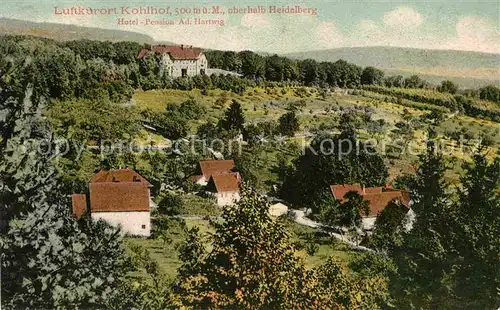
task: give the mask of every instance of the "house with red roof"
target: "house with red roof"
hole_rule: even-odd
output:
[[[131,235],[140,236],[149,236],[151,231],[150,214],[151,207],[150,190],[152,186],[148,181],[136,172],[130,169],[118,169],[114,170],[101,170],[94,176],[89,184],[89,191],[85,194],[72,194],[73,215],[78,218],[87,213],[95,220],[102,219],[115,226],[121,226],[123,232]]]
[[[207,185],[208,182],[213,174],[232,173],[234,168],[235,168],[235,164],[233,160],[203,160],[199,162],[199,171],[202,173],[192,178],[198,184],[203,185]]]
[[[242,181],[241,176],[238,172],[234,172],[235,164],[233,160],[203,160],[199,162],[199,170],[201,174],[193,177],[193,181],[198,184],[206,187],[207,192],[212,193],[216,199],[219,206],[231,205],[232,204],[240,199],[239,191],[239,187]]]
[[[331,185],[330,189],[334,198],[342,202],[345,198],[344,197],[349,191],[357,191],[365,200],[369,201],[369,214],[363,214],[363,229],[368,230],[373,229],[377,217],[385,208],[390,202],[396,202],[400,204],[402,208],[404,208],[410,211],[410,199],[408,191],[392,189],[388,186],[382,187],[366,187],[359,185],[348,185],[341,184],[337,185]]]
[[[231,205],[240,200],[240,196],[239,191],[239,187],[241,183],[241,175],[237,172],[232,172],[230,173],[220,173],[212,174],[208,182],[207,186],[207,190],[215,196],[218,206],[222,206]]]
[[[208,61],[202,49],[186,45],[175,46],[157,45],[148,49],[144,48],[138,53],[137,58],[140,59],[148,55],[155,54],[161,55],[160,70],[162,72],[167,72],[169,76],[174,78],[179,77],[202,75],[206,74],[208,67]]]

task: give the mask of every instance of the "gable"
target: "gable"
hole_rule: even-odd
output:
[[[335,199],[342,200],[344,199],[345,194],[346,194],[351,191],[355,191],[361,194],[362,195],[363,194],[363,190],[361,186],[359,185],[331,185],[330,187],[333,195]]]
[[[168,54],[175,60],[197,60],[203,53],[203,49],[194,47],[182,45],[180,46],[173,46],[157,45],[151,47],[151,50],[143,49],[138,53],[137,58],[141,58],[144,57],[150,53]]]
[[[218,193],[231,192],[239,192],[239,185],[241,181],[241,176],[237,173],[231,173],[213,174],[210,179],[208,185],[211,190]]]
[[[119,212],[142,211],[150,211],[150,200],[149,189],[147,185],[143,183],[138,183],[128,182],[124,183],[116,182],[98,182],[89,184],[90,198],[90,212]]]
[[[369,202],[370,212],[368,216],[377,216],[391,201],[395,200],[399,200],[402,204],[404,206],[408,207],[408,202],[403,195],[401,191],[387,191],[389,192],[384,192],[372,194],[366,194],[362,197]]]
[[[92,178],[91,183],[101,183],[120,182],[124,183],[125,182],[142,183],[151,186],[149,182],[138,173],[130,169],[115,169],[113,170],[101,170]]]
[[[233,168],[235,167],[235,164],[233,160],[208,160],[204,161],[200,161],[200,163],[199,163],[202,175],[207,179],[208,179],[214,174],[227,173],[231,173]]]

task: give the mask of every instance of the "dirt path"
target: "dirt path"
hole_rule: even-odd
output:
[[[371,252],[375,253],[375,250],[362,246],[360,246],[355,243],[351,241],[346,237],[340,234],[326,231],[321,228],[323,225],[310,219],[305,216],[305,212],[301,210],[290,210],[294,215],[294,219],[298,224],[306,226],[313,228],[316,228],[324,232],[337,239],[342,241],[350,246],[355,249],[363,251]]]

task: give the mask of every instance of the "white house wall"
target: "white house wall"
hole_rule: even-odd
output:
[[[363,217],[362,220],[362,229],[365,230],[371,230],[374,228],[376,219],[378,217]]]
[[[238,192],[225,192],[223,193],[217,193],[216,195],[217,205],[221,207],[224,206],[231,205],[240,200],[240,196]]]
[[[150,236],[151,231],[150,216],[150,212],[142,211],[138,212],[92,212],[91,217],[95,220],[102,219],[106,221],[110,224],[116,227],[119,225],[121,225],[123,233],[135,236]]]
[[[170,76],[174,78],[182,76],[182,69],[187,69],[187,76],[193,76],[200,75],[202,68],[205,72],[208,67],[208,63],[205,55],[203,54],[196,60],[191,59],[187,59],[177,60],[171,58],[169,54],[164,54],[162,60],[163,71],[166,70]]]
[[[197,61],[196,64],[196,72],[198,72],[194,75],[200,74],[201,70],[204,70],[206,74],[206,72],[208,68],[208,62],[206,57],[205,54],[201,54],[201,55]]]
[[[196,184],[198,184],[202,186],[206,186],[208,184],[208,180],[203,176],[197,181],[196,180]]]
[[[411,229],[415,220],[415,214],[414,212],[411,208],[406,214],[403,220],[403,226],[406,231],[412,230]],[[371,217],[363,217],[362,220],[362,229],[365,230],[370,230],[374,229],[376,220],[377,219],[376,215]]]

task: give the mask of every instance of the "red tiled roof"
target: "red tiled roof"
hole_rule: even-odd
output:
[[[80,218],[86,211],[87,213],[87,202],[86,195],[84,194],[72,194],[72,210],[73,214],[76,218]]]
[[[401,192],[402,197],[402,201],[403,205],[404,205],[409,208],[410,202],[410,196],[409,191],[403,190]]]
[[[142,49],[141,49],[137,56],[138,59],[142,58],[148,54],[149,52],[149,50],[144,48]]]
[[[191,179],[193,182],[197,182],[204,177],[202,176],[204,175],[195,175],[197,176],[192,176]]]
[[[215,186],[216,190],[218,193],[227,192],[237,192],[239,189],[239,185],[241,181],[241,177],[239,173],[237,172],[235,173],[229,173],[213,174],[211,177]]]
[[[363,190],[361,186],[359,185],[331,185],[330,187],[333,195],[335,199],[342,200],[347,193],[351,191],[356,191],[361,194],[363,194]]]
[[[113,170],[101,170],[93,177],[89,185],[90,197],[90,212],[109,212],[132,211],[149,211],[150,208],[149,203],[150,193],[149,189],[152,185],[138,173],[130,169],[117,169]]]
[[[383,192],[383,187],[368,187],[364,188],[358,185],[331,185],[330,187],[333,195],[335,199],[344,200],[344,196],[347,192],[352,191],[357,191],[366,200],[370,201],[370,214],[367,216],[376,216],[380,212],[394,199],[399,199],[405,207],[409,207],[409,193],[406,191],[397,190],[393,189],[389,189]]]
[[[371,194],[382,193],[383,187],[366,187],[364,190],[364,194]]]
[[[97,182],[89,184],[90,196],[90,212],[119,212],[142,211],[150,211],[150,205],[149,183],[133,182]]]
[[[335,199],[343,200],[343,199],[345,195],[346,194],[351,191],[355,191],[359,193],[360,195],[371,194],[380,193],[383,191],[383,187],[365,187],[365,188],[359,185],[332,185],[330,186],[332,194],[334,195]]]
[[[179,60],[188,59],[195,60],[199,58],[203,51],[201,48],[194,48],[191,46],[168,46],[159,45],[155,46],[151,46],[151,50],[142,49],[137,56],[137,58],[141,58],[145,56],[151,52],[156,53],[164,54],[168,53],[174,59]]]
[[[138,173],[130,169],[117,169],[115,170],[101,170],[92,178],[91,183],[119,182],[127,182],[142,183],[151,186],[151,184]]]
[[[370,213],[368,216],[377,216],[389,203],[395,199],[399,199],[404,206],[408,207],[409,199],[408,192],[402,191],[387,191],[389,192],[384,192],[373,194],[367,194],[363,195],[363,198],[368,201],[369,201]]]
[[[231,173],[233,168],[235,167],[235,164],[233,160],[207,160],[203,161],[200,161],[200,165],[201,171],[203,175],[206,179],[209,179],[213,174],[220,173]]]

